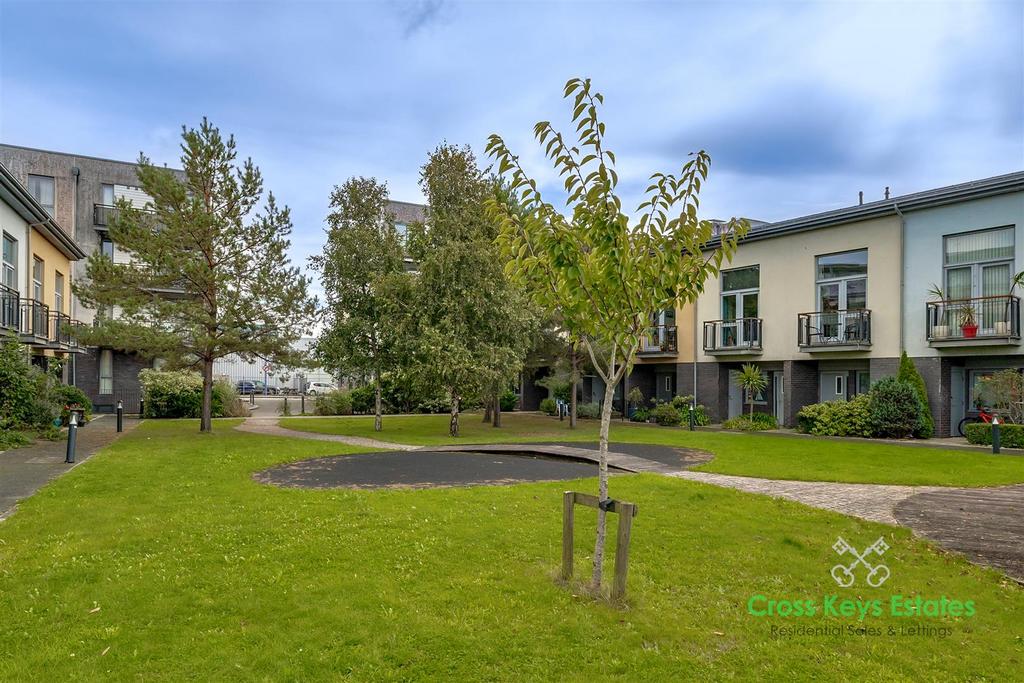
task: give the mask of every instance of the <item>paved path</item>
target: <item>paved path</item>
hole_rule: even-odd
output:
[[[403,444],[393,443],[359,437],[325,434],[293,430],[280,427],[276,416],[254,416],[248,418],[235,429],[242,431],[267,435],[288,437],[341,443],[349,445],[381,450],[415,450],[420,447]]]
[[[18,502],[33,494],[48,482],[88,459],[92,455],[118,438],[115,416],[105,415],[96,417],[84,427],[79,428],[76,441],[76,464],[66,464],[66,438],[56,442],[40,440],[31,446],[0,452],[0,521],[13,513]],[[124,423],[125,432],[130,431],[138,424],[138,420],[125,418]]]

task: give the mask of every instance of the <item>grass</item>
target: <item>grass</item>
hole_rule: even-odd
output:
[[[869,440],[855,441],[704,431],[691,432],[682,429],[613,422],[611,434],[612,442],[654,444],[702,449],[716,454],[712,461],[695,469],[726,474],[781,479],[859,483],[977,487],[1024,482],[1024,457],[1005,455],[996,456],[982,452],[903,446]],[[457,440],[447,436],[448,415],[385,416],[383,432],[373,432],[373,417],[348,417],[329,419],[283,419],[280,424],[290,429],[322,433],[358,436],[417,445],[458,443],[556,441],[596,441],[599,436],[597,420],[580,420],[577,430],[569,430],[568,423],[533,413],[503,414],[504,427],[497,429],[481,423],[479,415],[466,414],[461,421],[462,436]]]
[[[594,490],[595,480],[457,489],[376,491],[280,489],[256,484],[250,474],[275,463],[348,450],[337,444],[234,433],[220,420],[213,436],[198,436],[194,422],[148,422],[24,502],[0,530],[0,680],[337,680],[597,680],[761,679],[992,680],[1017,678],[1024,664],[1024,591],[994,571],[979,568],[912,538],[908,532],[776,500],[652,475],[615,477],[613,495],[639,503],[633,534],[629,604],[618,609],[554,582],[559,555],[561,490]],[[750,595],[817,599],[835,593],[852,598],[887,600],[893,594],[973,599],[978,613],[972,618],[757,618],[746,612]],[[830,547],[839,534],[861,548],[882,534],[893,547],[885,556],[893,577],[880,589],[838,590],[828,573],[837,558]],[[882,629],[883,635],[772,637],[771,626],[863,626]],[[593,520],[579,510],[578,570],[585,573]],[[948,637],[884,635],[886,628],[916,625],[950,628]]]

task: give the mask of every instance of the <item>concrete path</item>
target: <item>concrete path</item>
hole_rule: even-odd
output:
[[[50,481],[85,461],[92,455],[112,442],[119,436],[116,431],[116,419],[110,415],[97,416],[84,427],[79,428],[76,441],[76,464],[65,464],[67,438],[55,442],[40,440],[31,446],[0,452],[0,520],[6,519],[13,513],[18,502],[30,496]],[[138,419],[124,418],[125,433],[138,425]]]
[[[420,447],[364,438],[338,435],[324,434],[286,429],[278,425],[278,418],[274,416],[257,416],[246,418],[243,423],[235,428],[241,431],[273,436],[278,436],[341,443],[349,445],[380,450],[415,450]]]

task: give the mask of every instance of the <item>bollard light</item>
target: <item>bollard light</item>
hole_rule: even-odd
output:
[[[999,455],[1001,446],[1000,425],[1000,421],[998,417],[993,417],[992,424],[992,452]]]
[[[120,434],[123,430],[123,402],[119,400],[116,407],[116,431]]]
[[[691,404],[689,407],[689,430],[694,432],[695,428],[695,414],[693,405]]]
[[[75,454],[77,430],[78,426],[77,415],[75,412],[71,412],[69,421],[67,446],[65,462],[71,464],[75,463]]]

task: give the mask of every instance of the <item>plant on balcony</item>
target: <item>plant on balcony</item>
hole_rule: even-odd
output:
[[[730,220],[714,249],[707,246],[718,234],[710,220],[698,220],[699,194],[709,174],[710,158],[703,150],[692,155],[678,175],[655,173],[636,214],[624,210],[617,189],[616,155],[605,147],[605,124],[599,121],[598,110],[605,100],[588,79],[573,78],[565,84],[563,96],[570,101],[576,140],[566,138],[547,121],[536,123],[534,133],[562,181],[568,195],[564,212],[542,199],[538,182],[527,175],[520,160],[497,134],[490,136],[486,149],[496,162],[497,173],[508,181],[511,192],[506,201],[493,201],[491,207],[503,224],[498,239],[508,263],[507,269],[540,307],[558,316],[576,333],[605,389],[599,439],[598,495],[600,503],[597,517],[591,590],[601,591],[605,544],[608,491],[608,437],[615,389],[635,358],[654,311],[675,310],[696,299],[708,277],[715,277],[749,227],[747,221]]]
[[[736,377],[736,385],[745,392],[749,405],[749,413],[752,420],[754,413],[754,405],[756,396],[762,392],[767,388],[767,379],[760,369],[756,364],[745,363]]]
[[[972,338],[976,337],[978,328],[976,310],[973,305],[965,305],[959,311],[959,320],[964,338]]]
[[[932,327],[931,332],[933,338],[941,339],[949,336],[949,325],[946,319],[945,294],[942,288],[937,284],[933,283],[928,291],[932,298],[931,301],[935,303],[935,315]]]

